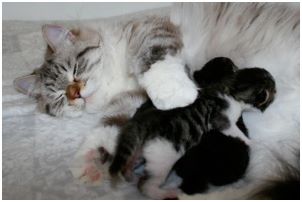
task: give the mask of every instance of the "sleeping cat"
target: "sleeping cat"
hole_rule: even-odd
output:
[[[183,153],[199,143],[203,134],[213,130],[217,130],[227,136],[238,138],[249,146],[249,140],[237,126],[236,123],[240,116],[243,110],[249,110],[252,106],[261,110],[265,110],[274,99],[275,89],[275,83],[273,78],[266,70],[259,68],[251,68],[238,70],[223,81],[223,84],[209,86],[202,89],[194,103],[186,107],[164,111],[156,109],[150,101],[145,103],[136,113],[130,121],[121,129],[114,157],[109,169],[110,174],[114,177],[121,173],[128,179],[132,177],[133,164],[138,156],[142,156],[145,160],[145,169],[146,175],[140,179],[139,184],[141,191],[149,197],[159,199],[176,197],[177,193],[173,190],[167,190],[160,188],[174,163],[180,158]]]
[[[133,92],[144,89],[158,109],[168,109],[188,105],[194,101],[197,95],[197,89],[186,73],[185,65],[179,54],[183,46],[180,30],[170,22],[168,17],[147,17],[140,19],[136,19],[126,22],[107,24],[98,24],[94,28],[83,27],[71,29],[56,25],[44,25],[42,29],[43,36],[48,45],[44,62],[41,67],[35,70],[33,74],[15,79],[15,87],[22,92],[38,98],[41,108],[47,113],[54,116],[69,116],[73,117],[80,116],[84,110],[91,112],[104,111],[114,98],[126,92]]]
[[[171,9],[170,18],[172,25],[163,19],[146,21],[146,17],[141,17],[130,22],[122,23],[96,23],[90,30],[80,26],[81,33],[59,26],[45,25],[43,35],[49,45],[50,56],[63,62],[63,67],[57,68],[45,68],[56,65],[45,62],[41,69],[47,74],[60,73],[54,86],[47,84],[52,90],[45,88],[39,76],[43,72],[38,69],[38,73],[15,80],[15,86],[22,92],[38,97],[43,109],[54,115],[79,116],[85,108],[88,112],[96,112],[109,109],[109,115],[112,111],[120,117],[116,121],[123,122],[134,114],[136,110],[147,98],[143,95],[137,96],[141,87],[145,89],[157,108],[171,108],[188,104],[196,98],[196,88],[187,77],[184,71],[184,64],[187,64],[191,73],[212,58],[222,55],[232,58],[240,66],[263,66],[273,75],[277,82],[278,94],[274,103],[265,113],[249,113],[244,116],[245,123],[249,129],[251,138],[258,143],[251,146],[251,165],[244,180],[250,182],[240,184],[240,189],[229,186],[222,191],[199,195],[196,199],[226,199],[245,198],[250,193],[264,184],[273,180],[283,180],[290,167],[299,171],[299,125],[300,121],[299,104],[300,81],[299,77],[300,63],[299,45],[300,35],[300,11],[298,3],[177,3]],[[85,141],[77,153],[71,167],[74,177],[89,183],[95,182],[95,178],[90,176],[86,170],[94,166],[95,172],[99,172],[94,163],[99,157],[98,147],[103,146],[113,154],[119,127],[113,124],[108,126],[100,125],[85,136]],[[129,52],[149,53],[153,43],[140,43],[146,33],[146,42],[154,41],[155,44],[168,43],[172,42],[169,37],[176,35],[172,28],[175,24],[179,29],[180,37],[183,45],[177,54],[154,63],[151,68],[139,77],[133,75],[130,70],[135,66],[139,69],[138,65],[130,65],[145,63],[146,59],[142,61]],[[86,74],[87,80],[85,87],[91,89],[79,94],[87,99],[77,99],[79,87],[83,87],[82,82],[73,82],[73,69],[81,69],[78,74]],[[79,64],[94,64],[96,72],[90,73],[85,69],[68,65],[69,58],[73,58]],[[47,97],[50,91],[58,91],[50,95],[62,95],[65,108],[55,103],[55,97]],[[139,38],[137,46],[133,45],[130,52],[127,36],[133,39]],[[68,74],[72,85],[67,88],[64,81]],[[160,56],[162,52],[155,49],[154,56]],[[59,51],[57,47],[62,45],[66,51]],[[75,59],[75,55],[82,52],[80,59]],[[157,33],[162,28],[167,35]],[[68,103],[72,98],[76,98],[74,103]],[[95,64],[99,59],[101,54],[100,65]],[[152,37],[159,34],[159,39]],[[159,57],[146,57],[155,59]],[[132,92],[129,97],[128,91]]]

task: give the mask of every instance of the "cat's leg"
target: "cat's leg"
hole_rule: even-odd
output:
[[[160,186],[165,182],[165,181],[172,167],[177,160],[181,157],[181,153],[176,151],[175,150],[171,142],[161,139],[156,139],[147,143],[144,149],[143,154],[146,160],[145,169],[147,174],[147,178],[142,180],[139,184],[139,188],[142,192],[144,194],[151,198],[156,199],[172,199],[177,197],[180,191],[176,188],[170,189],[165,189]]]
[[[196,98],[198,93],[197,88],[193,82],[189,77],[186,71],[185,66],[181,60],[176,56],[166,55],[164,59],[156,62],[152,64],[149,70],[139,76],[139,81],[140,85],[144,88],[151,99],[154,105],[159,109],[165,110],[174,108],[179,107],[183,107],[188,105],[194,102]]]
[[[185,63],[181,57],[181,53],[183,46],[182,39],[182,35],[178,27],[171,23],[169,18],[148,17],[144,20],[140,20],[129,24],[127,29],[129,34],[129,49],[131,72],[136,75],[140,84],[146,91],[156,108],[164,110],[178,107],[182,107],[191,104],[197,98],[197,89],[193,82],[189,77],[186,71]]]
[[[87,136],[85,141],[82,145],[79,150],[76,154],[70,166],[70,169],[74,177],[82,183],[93,185],[97,185],[108,178],[108,162],[107,164],[108,159],[114,152],[114,150],[118,133],[118,128],[114,126],[100,126],[95,129]]]

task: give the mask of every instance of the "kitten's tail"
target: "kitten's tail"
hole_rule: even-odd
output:
[[[140,153],[140,149],[138,148],[141,148],[143,143],[143,139],[141,135],[141,132],[138,127],[136,127],[130,123],[126,125],[119,135],[119,140],[117,146],[115,155],[111,164],[109,168],[109,172],[112,178],[117,178],[120,172],[124,177],[128,177],[124,175],[130,174],[131,175],[133,167],[139,157]]]

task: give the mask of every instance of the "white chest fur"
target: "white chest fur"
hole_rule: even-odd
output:
[[[237,126],[236,123],[241,115],[242,114],[242,110],[245,108],[245,104],[241,103],[237,101],[233,98],[229,96],[224,96],[224,99],[227,100],[227,101],[229,105],[227,110],[225,111],[224,112],[225,116],[229,119],[230,124],[229,128],[226,129],[222,131],[222,133],[228,136],[236,137],[241,139],[243,141],[248,145],[250,144],[250,141],[244,134]]]
[[[129,74],[129,68],[127,65],[126,41],[123,39],[117,40],[117,37],[111,36],[104,34],[104,37],[106,37],[106,43],[103,48],[104,48],[103,61],[100,67],[98,67],[93,76],[95,81],[97,88],[96,92],[87,100],[86,105],[86,112],[95,112],[100,111],[109,103],[112,98],[120,93],[138,89],[139,87],[136,80],[134,76]]]

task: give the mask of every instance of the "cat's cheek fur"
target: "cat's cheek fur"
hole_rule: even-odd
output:
[[[92,79],[90,79],[86,82],[85,87],[85,88],[81,90],[80,95],[81,93],[81,97],[85,98],[85,99],[89,97],[93,96],[93,95],[96,91],[97,90],[97,86],[96,82]]]
[[[183,107],[193,103],[196,98],[198,93],[197,88],[193,82],[188,76],[185,70],[185,67],[181,59],[167,55],[164,60],[155,62],[149,70],[139,77],[139,83],[147,92],[153,103],[158,109],[165,110],[171,109],[179,107]]]
[[[76,100],[72,101],[72,105],[66,105],[63,109],[63,116],[72,117],[78,117],[82,115],[85,105],[85,101],[81,98],[79,99],[74,99]]]

